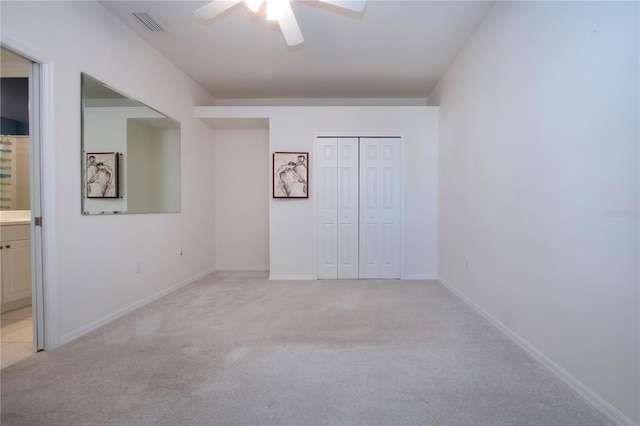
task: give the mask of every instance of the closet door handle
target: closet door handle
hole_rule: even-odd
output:
[[[10,245],[6,245],[6,246],[4,247],[8,249],[12,247]]]

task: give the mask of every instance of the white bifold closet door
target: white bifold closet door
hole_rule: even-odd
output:
[[[358,138],[319,138],[319,176],[320,188],[319,192],[318,237],[319,242],[318,253],[319,257],[318,278],[325,279],[353,279],[358,278],[358,230],[359,224],[358,207],[358,160],[359,156],[358,145]]]
[[[400,138],[360,138],[360,197],[359,278],[400,278],[401,272],[401,152]]]
[[[318,279],[379,278],[400,278],[401,170],[401,143],[399,138],[318,138],[318,158]]]

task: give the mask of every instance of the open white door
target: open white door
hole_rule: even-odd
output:
[[[30,179],[31,185],[30,192],[31,218],[32,300],[33,332],[33,348],[34,352],[45,350],[44,309],[44,273],[42,222],[42,160],[42,129],[41,122],[42,118],[41,97],[42,78],[40,64],[33,63],[31,69],[29,96],[30,110],[30,132],[31,136],[30,143]]]

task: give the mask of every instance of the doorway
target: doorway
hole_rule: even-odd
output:
[[[0,133],[0,225],[2,229],[0,251],[0,297],[2,354],[1,361],[2,368],[19,361],[44,348],[44,323],[43,278],[40,187],[40,139],[41,135],[40,120],[40,65],[14,51],[1,46],[0,86],[2,93],[2,119]]]
[[[402,277],[403,252],[402,248],[403,180],[403,146],[401,137],[316,137],[317,249],[317,279],[398,279]]]

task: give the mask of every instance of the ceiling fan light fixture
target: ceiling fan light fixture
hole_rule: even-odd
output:
[[[262,5],[264,1],[265,0],[244,0],[244,1],[246,5],[252,12],[257,13]]]
[[[303,43],[304,39],[289,0],[211,0],[209,3],[196,9],[194,13],[197,18],[207,20],[215,18],[237,4],[243,2],[252,12],[257,13],[266,1],[266,8],[267,20],[272,21],[277,21],[285,41],[288,46],[296,46]],[[330,4],[338,7],[357,12],[361,12],[365,9],[366,0],[313,0]]]
[[[282,19],[285,15],[286,8],[288,5],[289,0],[266,0],[267,6],[267,20],[271,20],[270,21]]]

